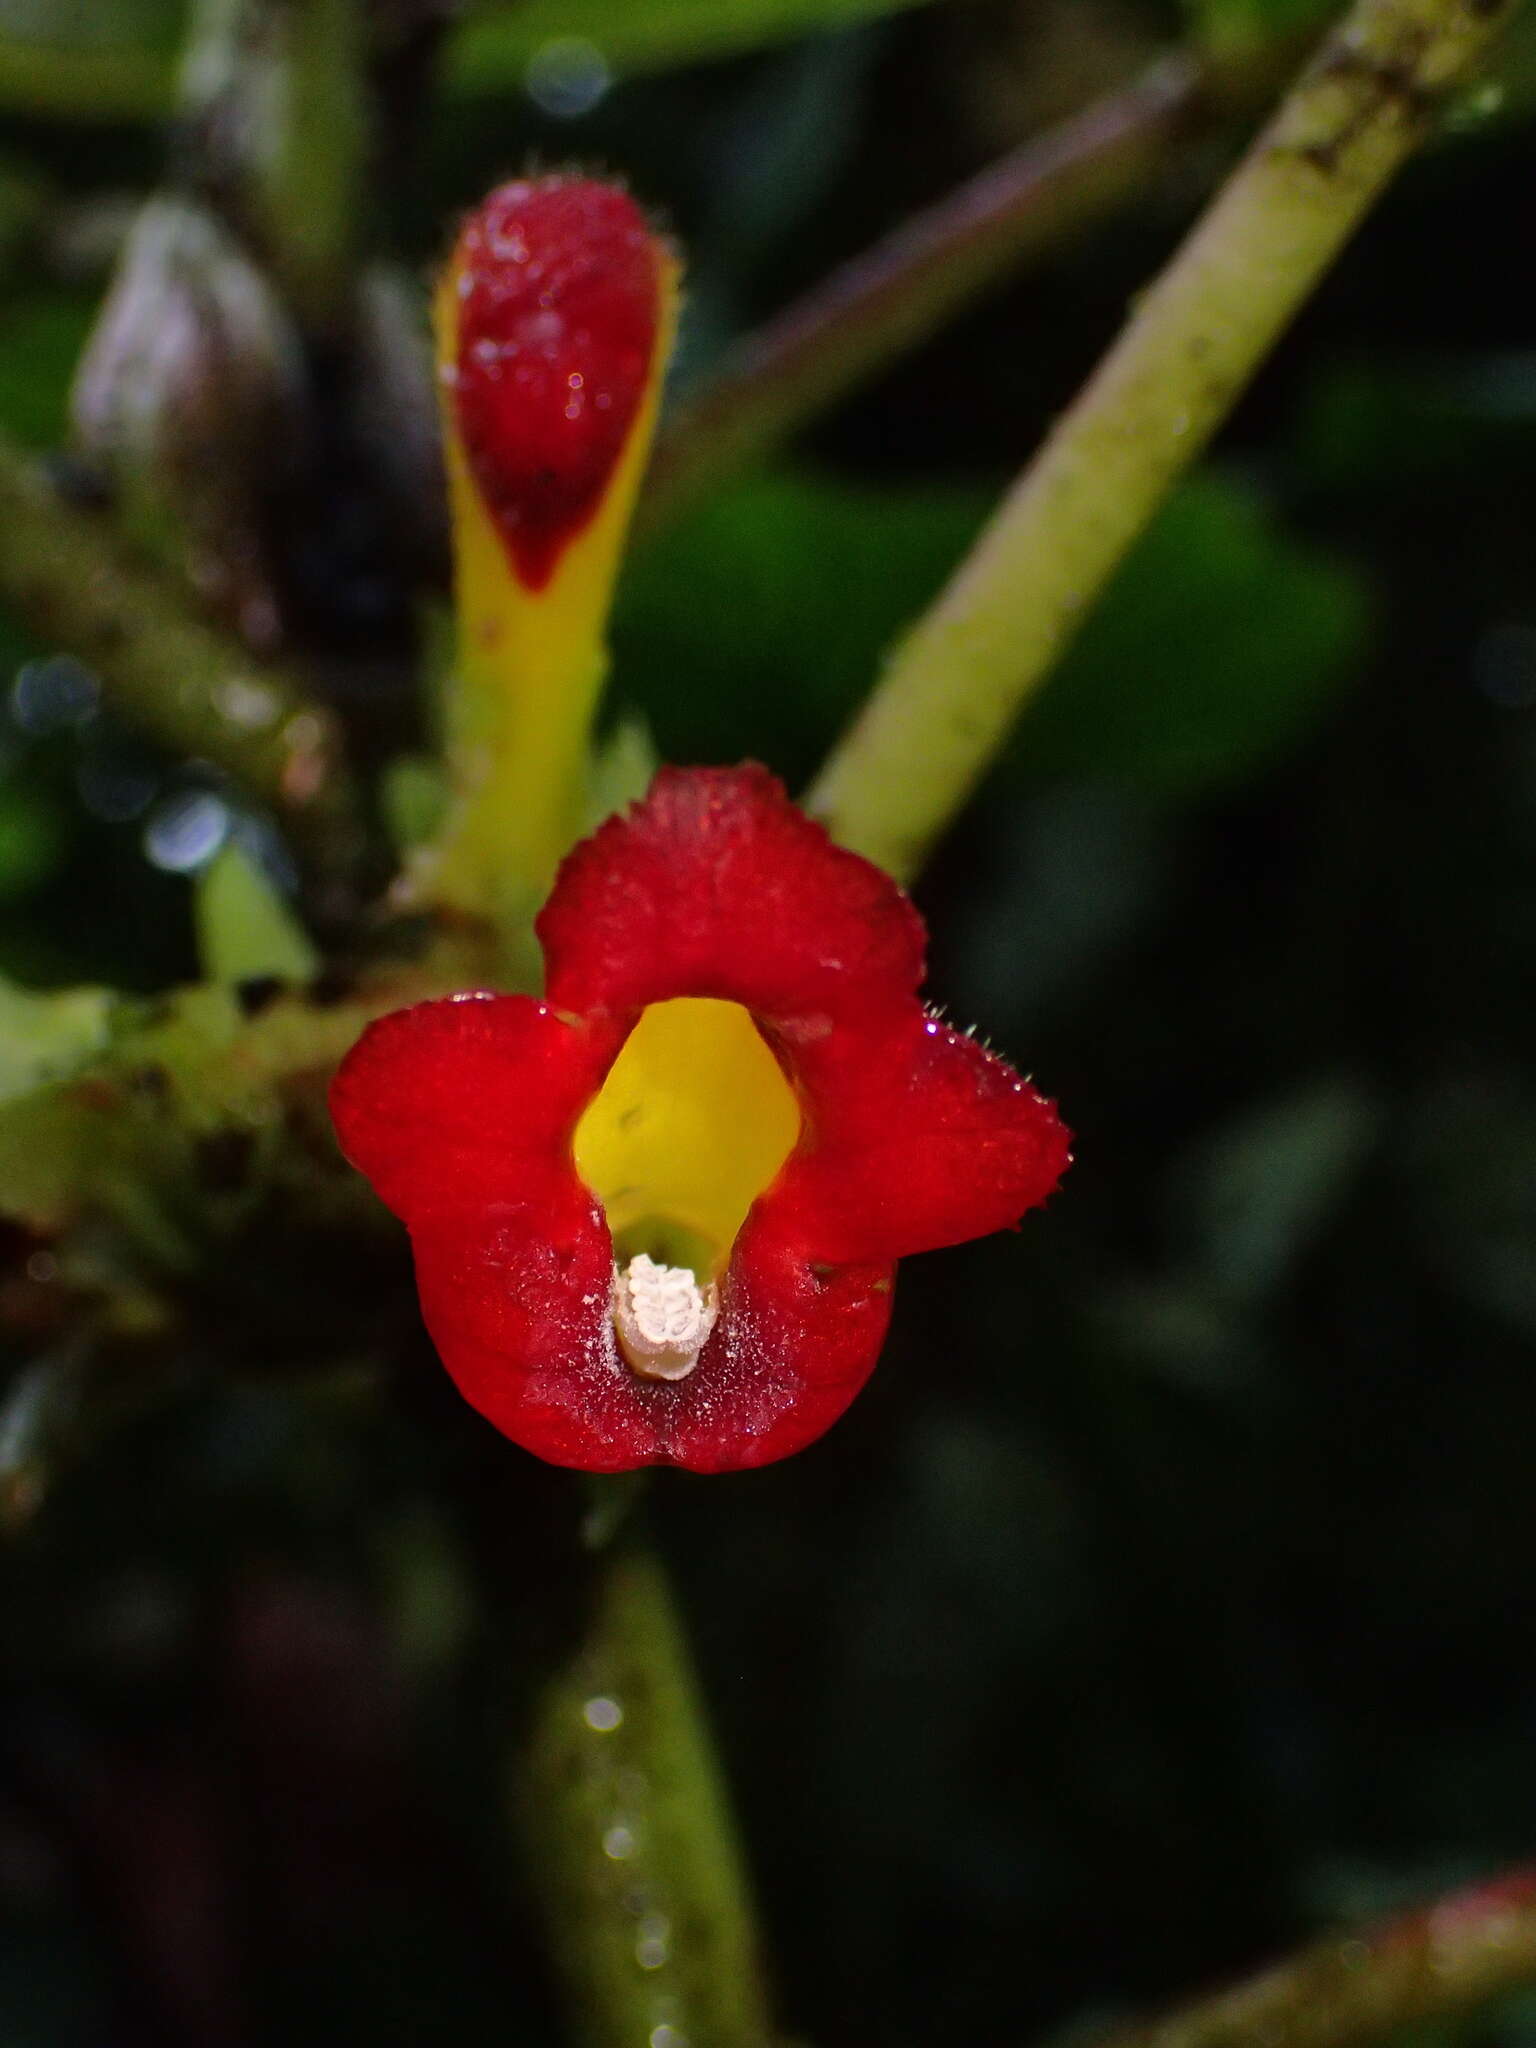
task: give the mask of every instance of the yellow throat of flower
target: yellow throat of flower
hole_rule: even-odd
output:
[[[691,1371],[715,1321],[718,1280],[753,1201],[773,1182],[800,1135],[800,1111],[793,1092],[747,1010],[733,1002],[705,998],[680,998],[647,1006],[575,1132],[572,1152],[579,1176],[602,1202],[615,1247],[614,1322],[620,1348],[631,1368],[647,1377],[678,1379]]]

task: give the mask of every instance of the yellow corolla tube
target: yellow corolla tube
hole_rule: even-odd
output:
[[[435,320],[453,540],[457,646],[447,710],[450,805],[439,840],[419,856],[411,880],[417,898],[507,925],[524,919],[545,893],[559,859],[581,830],[592,724],[605,669],[605,633],[624,540],[651,442],[675,326],[679,271],[675,255],[624,191],[592,180],[548,176],[499,187],[466,222],[436,293]]]
[[[647,1006],[575,1131],[574,1160],[578,1173],[603,1203],[618,1259],[642,1252],[663,1263],[690,1266],[704,1278],[719,1274],[753,1201],[771,1184],[799,1137],[800,1115],[794,1092],[746,1009],[732,1002],[708,998],[678,998]]]

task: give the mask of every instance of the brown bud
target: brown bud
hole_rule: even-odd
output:
[[[284,310],[260,273],[213,216],[192,200],[164,195],[146,204],[129,234],[97,325],[78,366],[71,394],[71,416],[78,449],[110,473],[141,538],[185,561],[189,544],[194,575],[233,611],[252,640],[271,639],[277,624],[260,558],[261,502],[295,463],[302,437],[304,378],[299,346]]]

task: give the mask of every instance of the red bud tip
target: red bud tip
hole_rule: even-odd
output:
[[[627,193],[593,180],[551,176],[502,185],[470,216],[461,233],[449,274],[457,294],[457,358],[443,370],[452,390],[457,428],[476,482],[524,585],[536,590],[546,586],[565,547],[595,514],[645,397],[658,337],[662,300],[662,246]]]

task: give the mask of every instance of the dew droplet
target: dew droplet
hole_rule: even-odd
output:
[[[548,39],[534,50],[525,70],[524,86],[528,96],[541,111],[555,119],[575,119],[590,113],[604,97],[612,84],[612,72],[602,52],[589,40],[571,35]]]
[[[650,1970],[662,1967],[667,1962],[670,1952],[670,1922],[665,1914],[651,1911],[642,1917],[637,1934],[635,1949],[636,1961],[642,1969]]]
[[[159,779],[151,770],[111,754],[90,753],[81,760],[76,771],[76,787],[81,803],[91,815],[107,823],[126,823],[140,817],[154,799]]]
[[[100,686],[97,677],[73,656],[60,654],[24,663],[17,673],[12,690],[12,712],[17,724],[29,734],[42,735],[82,725],[94,716],[99,704]]]
[[[230,831],[231,817],[226,803],[208,791],[183,791],[162,800],[151,813],[144,832],[144,851],[151,864],[169,872],[190,873],[204,866],[218,851]]]

